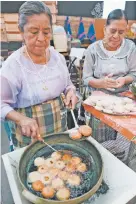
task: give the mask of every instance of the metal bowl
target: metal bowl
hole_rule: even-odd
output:
[[[93,144],[86,140],[78,141],[71,140],[69,137],[69,134],[65,133],[58,133],[60,134],[49,135],[51,136],[46,136],[44,139],[47,143],[59,150],[65,150],[72,151],[76,153],[81,155],[82,158],[87,159],[91,162],[91,164],[88,170],[90,174],[91,171],[91,176],[89,176],[85,186],[85,181],[83,181],[83,185],[82,183],[83,188],[80,195],[79,196],[74,198],[70,198],[69,200],[61,201],[55,200],[51,200],[40,197],[38,195],[31,191],[27,183],[27,175],[33,162],[35,158],[39,156],[43,156],[43,155],[48,157],[52,152],[52,150],[44,144],[38,141],[30,145],[24,152],[20,160],[19,164],[18,173],[19,179],[23,189],[23,194],[27,199],[33,203],[38,204],[78,204],[90,198],[99,188],[102,182],[103,168],[103,164],[101,156],[99,152]],[[84,189],[84,186],[86,189],[86,185],[90,185],[88,190]]]

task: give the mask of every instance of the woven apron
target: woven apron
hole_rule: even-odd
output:
[[[42,137],[55,133],[63,132],[67,130],[67,110],[64,106],[63,102],[60,96],[58,96],[58,97],[52,100],[36,105],[30,105],[29,107],[21,108],[15,108],[16,111],[26,116],[27,117],[32,118],[36,120],[39,127],[39,129],[41,137]],[[5,123],[6,130],[8,130],[7,132],[10,143],[10,151],[12,151],[16,148],[13,147],[23,147],[31,143],[31,137],[28,137],[24,135],[22,135],[20,127],[12,121],[6,120]],[[32,96],[35,94],[32,89],[28,81],[25,73],[27,70],[20,62],[17,58],[16,60],[18,63],[24,77],[25,81],[26,85],[27,83],[28,92],[32,103],[33,99]],[[55,66],[63,66],[61,62],[60,57],[59,59]]]

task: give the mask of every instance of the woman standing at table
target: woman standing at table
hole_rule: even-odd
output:
[[[52,34],[52,16],[50,10],[43,2],[37,1],[27,1],[19,8],[19,22],[18,22],[20,31],[25,44],[23,47],[13,53],[5,62],[1,70],[1,82],[2,86],[1,93],[1,97],[2,101],[1,106],[1,118],[6,121],[9,138],[15,147],[22,147],[27,145],[31,142],[31,138],[38,139],[39,135],[43,137],[50,134],[62,132],[67,130],[67,111],[61,99],[60,94],[63,92],[66,96],[65,105],[74,107],[77,101],[75,93],[75,88],[71,82],[67,67],[63,56],[57,52],[54,48],[50,46],[50,42]]]
[[[125,91],[129,89],[129,85],[136,79],[136,47],[134,43],[129,40],[124,38],[126,34],[128,23],[127,17],[124,11],[120,9],[116,9],[111,12],[108,16],[104,30],[104,39],[96,42],[90,45],[87,50],[83,70],[83,77],[84,83],[88,88],[88,94],[95,90],[99,90],[106,93],[115,94],[115,95],[121,92]],[[112,140],[116,139],[117,132],[111,128],[107,126],[99,120],[92,116],[90,122],[90,124],[93,129],[93,135],[99,142],[103,142],[107,140]]]

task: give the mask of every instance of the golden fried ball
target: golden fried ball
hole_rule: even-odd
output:
[[[84,136],[90,136],[92,133],[92,128],[86,125],[83,125],[79,127],[79,132]]]
[[[77,165],[77,171],[82,172],[82,173],[86,171],[87,169],[87,167],[85,163],[81,163]]]
[[[71,162],[73,165],[79,165],[77,164],[81,163],[81,158],[79,157],[72,157]]]
[[[55,190],[50,186],[47,186],[43,188],[42,193],[43,197],[49,199],[49,198],[53,198],[55,194]]]
[[[70,185],[75,186],[79,186],[81,181],[80,177],[78,175],[74,174],[70,175],[70,176],[67,181]]]
[[[62,160],[65,162],[69,162],[71,160],[72,156],[71,154],[65,154],[62,156]]]
[[[70,135],[72,139],[76,140],[77,138],[77,140],[80,139],[81,139],[82,135],[78,130],[71,132]]]
[[[70,196],[70,192],[69,189],[68,189],[64,187],[64,188],[59,189],[56,194],[56,196],[58,199],[59,200],[63,201],[64,200],[68,200]]]
[[[39,180],[32,183],[32,188],[36,191],[40,191],[40,193],[43,189],[44,188],[44,184]]]

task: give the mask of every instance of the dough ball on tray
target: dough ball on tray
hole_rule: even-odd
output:
[[[133,100],[129,98],[125,97],[121,99],[123,100],[123,102],[127,103],[125,104],[133,103]]]
[[[97,101],[95,106],[98,106],[103,107],[103,105],[104,101]]]
[[[112,114],[114,113],[113,110],[109,109],[103,109],[104,114],[105,113]]]
[[[96,106],[98,105],[94,106],[95,109],[101,111],[103,110],[103,107],[101,106]]]
[[[135,104],[133,103],[129,104],[127,104],[124,106],[126,110],[130,111],[129,112],[133,111],[134,107],[135,109]]]
[[[130,111],[135,112],[136,112],[136,106],[134,106],[134,108]]]
[[[115,105],[113,110],[115,114],[116,113],[123,114],[125,111],[125,106],[117,104],[118,105]]]
[[[114,105],[122,106],[124,104],[122,99],[118,98],[120,99],[116,98],[115,99],[113,102]]]

